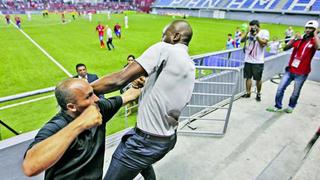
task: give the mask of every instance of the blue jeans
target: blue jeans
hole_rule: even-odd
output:
[[[153,140],[148,138],[148,136],[144,137],[137,134],[133,129],[123,136],[121,141],[114,153],[109,167],[105,176],[103,180],[131,180],[135,178],[139,173],[143,176],[145,180],[155,180],[156,178],[155,173],[151,165],[164,157],[170,150],[174,148],[176,141],[176,136],[170,140],[164,141]]]
[[[281,109],[282,107],[282,102],[284,93],[286,89],[291,82],[294,81],[294,89],[290,98],[289,105],[289,107],[294,108],[295,108],[298,99],[300,94],[301,89],[304,83],[308,76],[309,75],[299,75],[292,73],[291,73],[288,71],[287,71],[282,78],[282,79],[278,87],[276,95],[275,102],[276,103],[275,107]]]

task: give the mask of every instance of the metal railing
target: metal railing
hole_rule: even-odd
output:
[[[16,135],[19,135],[19,133],[12,128],[1,120],[0,121],[0,125],[2,125],[2,126],[6,128],[11,132]],[[0,127],[0,140],[2,140],[1,127],[1,126]]]
[[[198,70],[212,70],[213,73],[204,77],[200,78],[196,81],[195,85],[190,102],[188,104],[181,114],[179,121],[182,125],[177,132],[182,133],[190,133],[196,135],[222,136],[226,133],[234,99],[235,94],[237,93],[240,74],[240,68],[219,67],[199,66],[195,68]],[[197,130],[197,127],[192,126],[192,123],[196,121],[206,121],[204,126],[208,126],[209,122],[218,122],[219,126],[217,130],[206,130],[202,128],[201,130]],[[213,116],[206,116],[213,111],[221,111],[220,115],[212,117]],[[183,123],[186,119],[187,123]],[[184,129],[188,127],[191,129]]]

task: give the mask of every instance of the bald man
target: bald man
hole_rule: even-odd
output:
[[[141,173],[145,180],[156,179],[155,173],[152,167],[152,164],[163,158],[175,145],[177,139],[176,132],[179,117],[182,110],[190,100],[194,85],[195,79],[195,66],[188,53],[188,46],[192,36],[192,29],[186,21],[178,20],[169,24],[163,31],[162,41],[155,44],[149,48],[137,59],[123,70],[104,77],[92,83],[95,93],[104,93],[117,90],[124,84],[133,80],[141,76],[146,76],[148,78],[139,101],[139,107],[136,127],[123,136],[121,141],[114,153],[108,170],[104,179],[107,180],[132,180],[137,174]]]
[[[108,99],[99,99],[93,92],[92,88],[87,81],[80,79],[67,79],[58,84],[55,90],[55,95],[58,103],[62,110],[57,114],[47,123],[39,131],[27,150],[22,164],[23,172],[28,176],[33,176],[45,171],[45,179],[75,179],[79,180],[83,179],[97,180],[102,179],[103,171],[103,166],[105,143],[105,125],[120,108],[123,105],[136,99],[140,93],[138,89],[130,89],[120,96],[116,96]]]

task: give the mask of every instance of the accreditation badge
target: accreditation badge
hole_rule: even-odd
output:
[[[291,64],[292,67],[297,68],[298,68],[301,62],[301,60],[297,58],[294,58],[293,62]]]

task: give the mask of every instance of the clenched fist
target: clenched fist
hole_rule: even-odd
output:
[[[94,127],[95,127],[102,124],[102,116],[99,111],[99,109],[97,105],[91,105],[85,109],[77,119],[80,124],[83,127],[81,128],[88,129]]]
[[[146,77],[142,76],[138,78],[132,82],[132,87],[138,89],[143,87],[145,82],[145,78]]]

